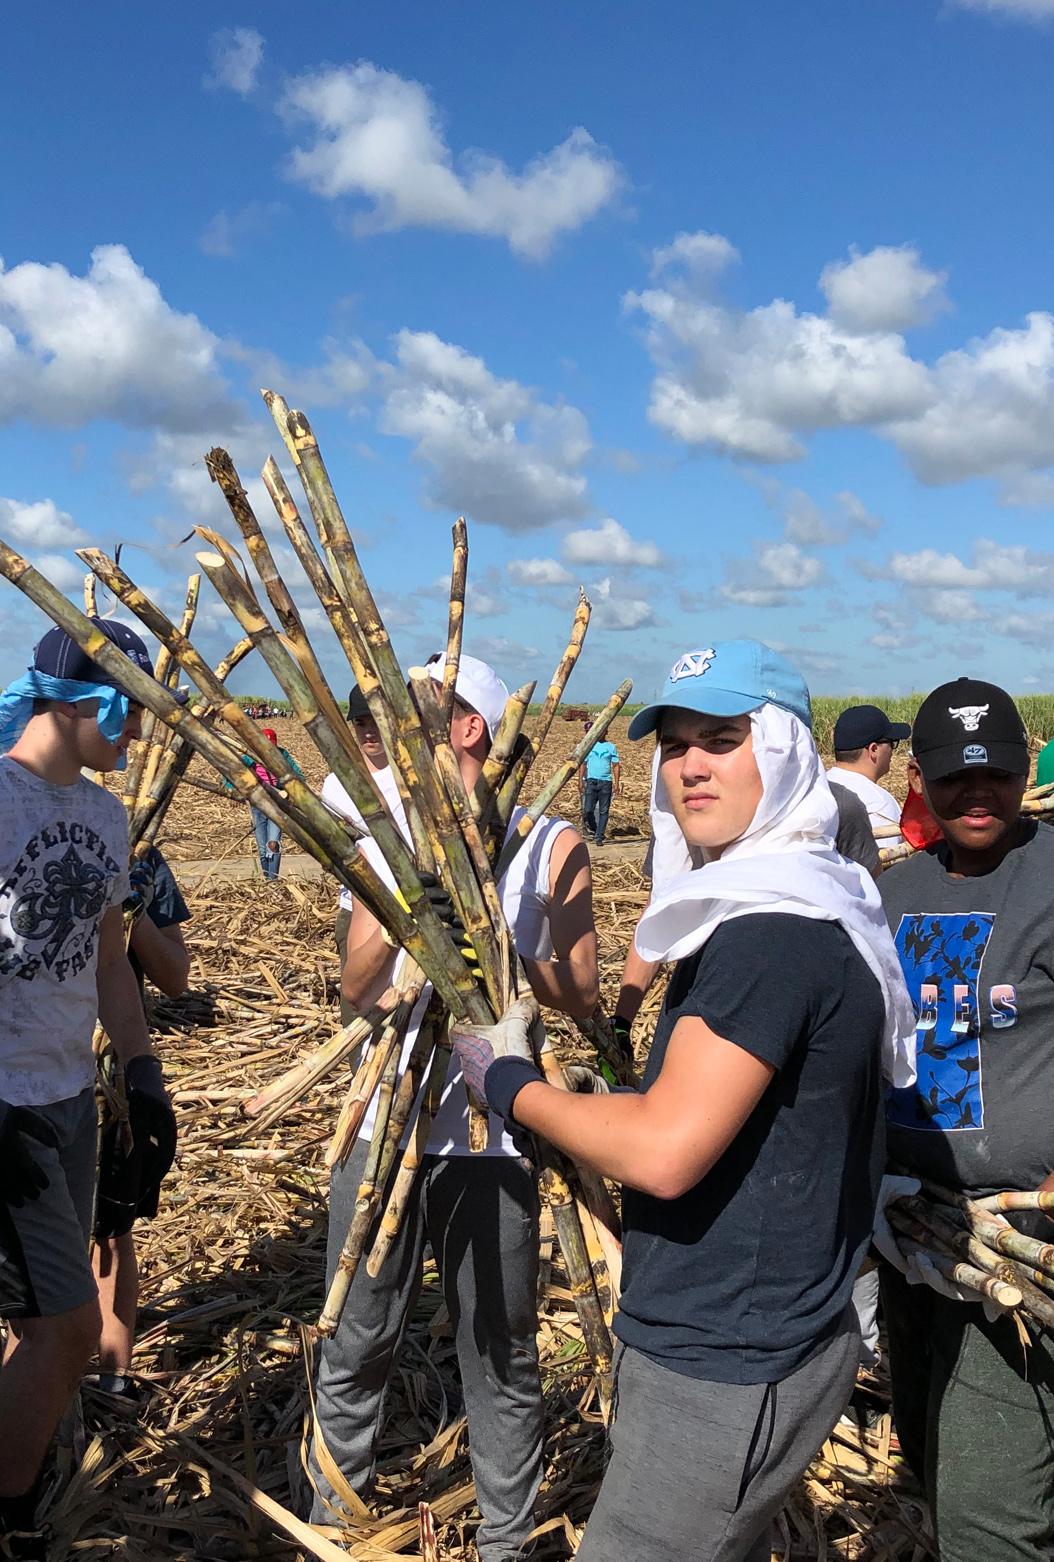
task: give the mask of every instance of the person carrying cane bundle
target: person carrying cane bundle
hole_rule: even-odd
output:
[[[793,666],[759,642],[730,641],[679,657],[658,700],[633,718],[630,740],[657,732],[659,753],[653,787],[657,895],[637,928],[637,946],[645,961],[676,960],[641,1091],[571,1094],[546,1084],[532,1056],[530,1006],[520,1000],[495,1027],[455,1026],[452,1039],[466,1078],[501,1116],[623,1184],[624,1256],[611,1459],[578,1556],[592,1562],[769,1562],[769,1522],[845,1407],[855,1375],[861,1341],[849,1295],[870,1234],[883,1163],[882,1069],[899,1085],[912,1079],[913,1016],[872,879],[834,849],[837,812],[810,731],[809,693]]]
[[[171,1158],[175,1139],[174,1117],[151,1045],[125,945],[122,903],[129,895],[127,818],[119,800],[81,776],[82,767],[101,773],[123,767],[127,746],[139,734],[140,708],[58,628],[38,643],[30,670],[0,695],[0,988],[0,1313],[9,1327],[0,1391],[0,1554],[27,1559],[46,1557],[48,1540],[35,1526],[42,1469],[52,1436],[98,1343],[100,1322],[97,1288],[89,1260],[90,1222],[96,1171],[93,1029],[101,1021],[124,1068],[130,1121]],[[95,626],[143,672],[153,672],[140,637],[119,622],[95,619]]]
[[[1010,694],[992,683],[961,677],[934,690],[920,706],[913,725],[911,784],[941,828],[942,839],[882,874],[881,896],[918,1017],[919,1073],[913,1087],[893,1092],[887,1106],[888,1157],[894,1170],[973,1198],[1007,1190],[1054,1189],[1054,1143],[1048,1106],[1054,1081],[1054,935],[1051,918],[1054,830],[1020,813],[1030,767],[1029,740]],[[1054,1352],[1047,1331],[1032,1330],[1025,1340],[1006,1313],[988,1318],[981,1305],[933,1288],[933,1268],[922,1265],[923,1284],[907,1282],[905,1258],[889,1230],[880,1245],[895,1421],[902,1448],[929,1499],[942,1562],[1047,1562],[1054,1553]],[[1026,1235],[1050,1242],[1051,1222],[1039,1212],[1006,1217]]]
[[[458,1069],[452,1066],[400,1232],[375,1278],[358,1266],[335,1336],[322,1345],[317,1384],[315,1442],[312,1452],[313,1524],[334,1523],[340,1511],[340,1497],[322,1471],[329,1459],[359,1497],[370,1491],[386,1386],[420,1281],[424,1244],[431,1242],[453,1326],[469,1427],[469,1446],[482,1522],[475,1540],[482,1562],[514,1562],[533,1526],[533,1509],[542,1471],[542,1402],[536,1342],[539,1211],[536,1175],[498,1119],[492,1118],[489,1149],[470,1153],[467,1094]],[[588,853],[571,825],[542,816],[497,888],[531,986],[544,1003],[585,1019],[598,1002],[597,957]],[[450,734],[465,787],[472,794],[509,696],[506,687],[486,663],[462,654],[456,680]],[[397,957],[375,917],[356,899],[350,916],[343,994],[363,1012],[393,979]],[[352,1217],[373,1127],[373,1107],[363,1119],[356,1148],[332,1176],[327,1284],[332,1281]],[[476,960],[446,898],[437,887],[431,893],[467,959]],[[401,1067],[405,1065],[429,1000],[426,987],[405,1038]],[[361,847],[384,876],[391,877],[372,840]],[[445,657],[428,664],[428,674],[441,685]]]

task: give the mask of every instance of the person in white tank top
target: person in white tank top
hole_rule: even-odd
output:
[[[469,1428],[469,1446],[482,1520],[476,1539],[481,1562],[513,1562],[534,1525],[533,1508],[541,1476],[542,1402],[537,1356],[538,1191],[534,1169],[519,1155],[499,1118],[491,1117],[490,1147],[480,1155],[468,1151],[467,1098],[460,1070],[453,1065],[399,1238],[376,1279],[358,1268],[337,1334],[322,1347],[316,1395],[318,1424],[333,1462],[358,1496],[370,1491],[385,1390],[418,1288],[424,1244],[431,1243],[455,1333]],[[562,820],[541,818],[499,885],[501,901],[530,985],[542,1004],[582,1018],[592,1015],[600,998],[589,854],[574,828]],[[450,737],[469,793],[477,781],[508,696],[507,688],[485,663],[461,657]],[[342,996],[357,1012],[366,1010],[391,982],[402,953],[391,950],[374,916],[357,900],[351,910],[342,975]],[[352,1214],[373,1123],[372,1108],[361,1127],[357,1148],[331,1179],[328,1273],[331,1279]],[[312,1450],[311,1473],[315,1490],[311,1522],[331,1525],[341,1513],[340,1497],[322,1473],[316,1448]],[[408,1030],[402,1061],[404,1065],[432,989],[426,987]],[[360,847],[390,885],[393,878],[372,840]],[[442,658],[428,668],[440,682]]]

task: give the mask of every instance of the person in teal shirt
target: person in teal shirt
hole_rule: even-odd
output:
[[[1040,787],[1054,782],[1054,738],[1041,749],[1038,758],[1035,785]]]
[[[587,838],[593,837],[597,846],[603,845],[611,802],[617,797],[620,783],[620,768],[618,752],[614,744],[608,741],[600,741],[591,749],[579,771],[579,789],[582,802],[583,831]]]

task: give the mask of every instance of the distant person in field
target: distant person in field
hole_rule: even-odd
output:
[[[1036,786],[1044,786],[1054,783],[1054,740],[1050,740],[1038,754],[1035,783]]]
[[[833,739],[836,763],[828,772],[829,779],[855,794],[866,807],[872,827],[899,825],[901,809],[895,798],[880,782],[888,775],[897,744],[910,736],[911,727],[905,723],[894,722],[877,706],[867,704],[850,707],[842,712],[835,723]]]
[[[400,830],[405,828],[405,815],[396,780],[365,696],[357,685],[348,694],[348,720],[377,787]],[[363,824],[361,813],[335,774],[331,772],[325,777],[320,799],[333,814],[358,826]],[[347,951],[347,938],[354,902],[351,890],[341,887],[334,933],[342,975]],[[340,1001],[341,1021],[346,1025],[354,1019],[358,1011],[341,991]]]
[[[255,805],[250,805],[253,832],[264,879],[268,881],[276,880],[280,872],[282,829]],[[277,778],[258,760],[248,753],[241,756],[244,764],[253,771],[259,781],[272,789],[278,786]],[[276,731],[271,728],[261,728],[263,736],[276,747],[295,775],[302,778],[304,773],[289,751],[279,745]],[[227,782],[227,790],[233,790]]]
[[[617,799],[620,785],[620,766],[617,748],[611,741],[602,740],[593,745],[578,771],[578,785],[582,808],[583,833],[586,839],[594,839],[596,846],[603,846],[610,809],[613,801]],[[586,721],[584,727],[587,733],[591,723]]]

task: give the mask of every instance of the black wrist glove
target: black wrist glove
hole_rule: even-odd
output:
[[[479,958],[461,920],[457,914],[450,896],[442,887],[435,875],[428,873],[419,873],[418,877],[433,911],[448,930],[458,952],[469,967],[474,977],[481,978],[482,973],[478,963]]]
[[[177,1140],[175,1113],[165,1088],[160,1061],[152,1055],[140,1055],[128,1061],[124,1070],[129,1119],[135,1155],[141,1160],[137,1214],[150,1217],[156,1213],[161,1181],[173,1164]]]
[[[49,1120],[33,1108],[0,1102],[0,1202],[19,1208],[37,1198],[49,1186],[49,1177],[39,1158],[39,1148],[57,1149],[59,1141],[57,1130]]]

